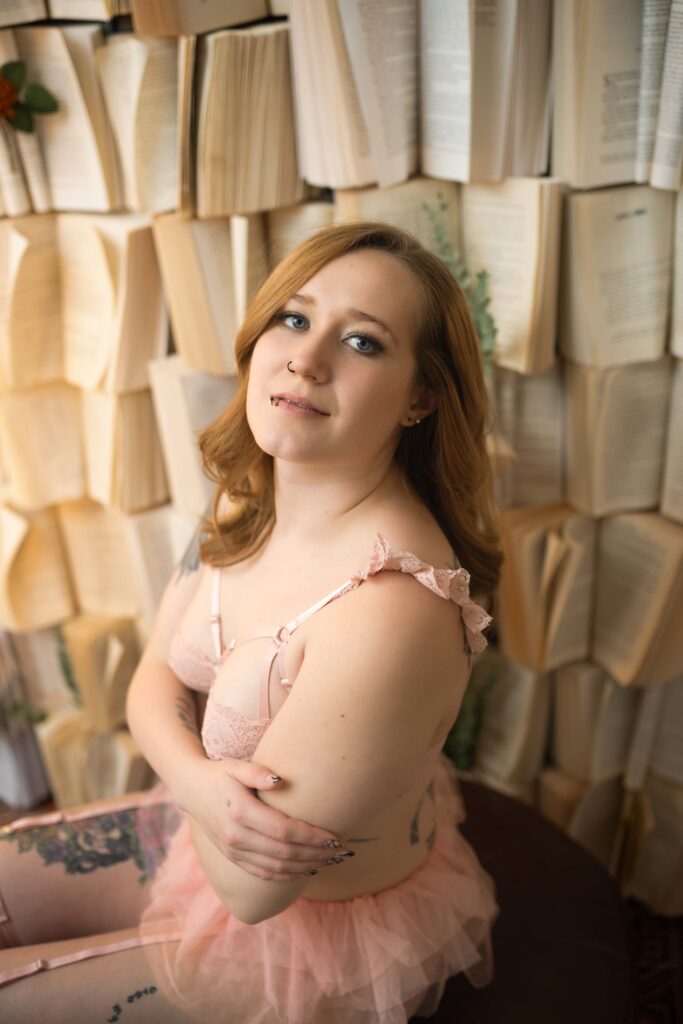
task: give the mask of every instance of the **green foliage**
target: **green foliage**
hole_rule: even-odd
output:
[[[42,721],[47,717],[46,712],[38,708],[29,701],[15,701],[9,704],[0,702],[0,729],[5,729],[9,726],[22,724],[26,723],[35,724]]]
[[[438,205],[434,208],[424,201],[423,208],[431,220],[434,232],[436,251],[464,292],[479,342],[485,368],[488,372],[494,360],[497,329],[494,319],[489,311],[490,297],[488,293],[489,273],[485,270],[478,272],[474,278],[461,256],[454,250],[445,226],[443,215],[449,208],[441,192],[437,193]]]
[[[20,95],[26,84],[26,64],[22,61],[12,61],[0,66],[0,73],[16,90],[17,98],[12,104],[13,113],[11,117],[5,112],[3,119],[16,130],[32,134],[34,127],[33,114],[46,114],[53,113],[59,109],[58,101],[52,93],[40,84],[32,83],[27,85],[23,97]]]
[[[471,680],[465,692],[459,713],[447,737],[443,750],[459,770],[468,771],[473,767],[476,748],[481,728],[487,693],[497,678],[495,672],[491,671],[483,682]]]

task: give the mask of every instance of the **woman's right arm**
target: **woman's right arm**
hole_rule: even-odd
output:
[[[207,758],[199,734],[194,696],[181,682],[168,665],[170,642],[179,625],[182,615],[198,589],[203,569],[197,561],[188,569],[186,559],[166,587],[146,648],[128,688],[127,713],[129,728],[141,751],[158,776],[168,787],[176,803],[196,821],[213,845],[230,860],[258,878],[291,879],[327,863],[329,852],[323,842],[337,839],[331,832],[291,818],[261,802],[253,791],[275,789],[281,783],[272,781],[272,770],[254,763],[235,759],[213,761]]]

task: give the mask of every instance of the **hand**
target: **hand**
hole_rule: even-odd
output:
[[[206,760],[200,771],[193,773],[192,781],[179,803],[183,810],[194,818],[207,837],[219,851],[231,861],[259,879],[296,880],[306,873],[327,866],[331,858],[340,856],[344,852],[334,833],[293,818],[261,802],[253,790],[272,790],[282,783],[269,769],[241,759],[227,759],[219,761]]]

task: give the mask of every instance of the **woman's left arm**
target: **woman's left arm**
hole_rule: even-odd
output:
[[[277,791],[258,791],[261,800],[287,814],[329,829],[341,837],[356,834],[406,788],[422,764],[446,710],[461,700],[469,677],[469,658],[464,652],[464,631],[458,605],[431,592],[411,575],[384,571],[322,611],[291,693],[253,754],[255,762],[267,764],[286,781]],[[312,878],[286,882],[258,879],[225,860],[196,828],[193,835],[199,860],[221,899],[239,919],[251,924],[280,913],[304,893]]]

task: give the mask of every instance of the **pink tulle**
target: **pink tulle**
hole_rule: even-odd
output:
[[[254,925],[244,925],[216,898],[196,858],[187,824],[180,826],[152,890],[152,903],[143,916],[143,928],[166,924],[174,930],[182,924],[183,938],[176,944],[150,946],[145,949],[158,981],[169,999],[194,1019],[235,1024],[405,1024],[410,1012],[425,1015],[435,1012],[449,976],[463,971],[477,988],[490,980],[493,964],[490,930],[498,912],[493,882],[458,829],[465,814],[454,769],[444,755],[438,756],[435,777],[438,834],[427,860],[405,880],[379,893],[346,900],[323,902],[301,898],[281,914]]]

